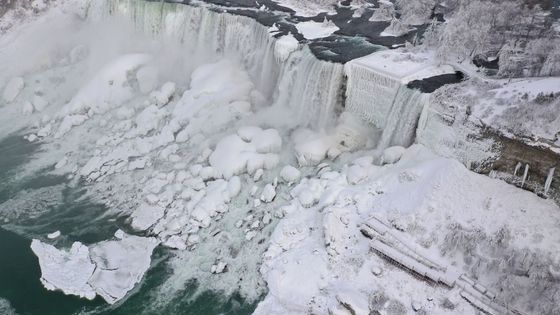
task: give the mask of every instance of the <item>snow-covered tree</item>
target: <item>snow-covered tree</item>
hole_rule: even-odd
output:
[[[549,48],[548,53],[544,61],[540,70],[540,76],[560,76],[560,38],[557,38],[553,41],[549,42]]]
[[[401,13],[401,19],[405,24],[412,25],[418,25],[425,24],[431,16],[433,10],[437,3],[437,0],[397,0],[396,3],[400,13]]]
[[[395,8],[393,4],[388,2],[380,2],[379,4],[379,8],[376,8],[373,14],[369,20],[372,21],[391,21],[395,16]]]

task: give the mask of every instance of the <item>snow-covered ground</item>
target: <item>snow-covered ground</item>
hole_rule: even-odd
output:
[[[494,179],[470,172],[456,160],[438,157],[420,143],[407,148],[395,146],[411,129],[400,124],[405,119],[389,119],[378,127],[387,130],[384,145],[379,146],[367,127],[356,123],[348,112],[333,120],[342,76],[342,66],[315,60],[288,35],[274,42],[269,30],[247,19],[169,4],[142,3],[143,17],[133,15],[141,10],[137,1],[113,1],[112,11],[135,17],[136,26],[126,19],[111,19],[99,13],[107,8],[101,0],[90,9],[90,21],[58,8],[0,40],[5,53],[0,56],[2,96],[0,107],[0,135],[5,135],[25,127],[26,139],[43,145],[26,172],[54,165],[54,173],[85,180],[90,192],[104,196],[111,211],[128,217],[127,225],[142,237],[119,232],[107,240],[86,246],[78,241],[69,249],[56,249],[48,238],[33,241],[32,249],[38,255],[45,287],[88,298],[99,295],[111,304],[121,300],[140,281],[150,264],[150,255],[157,245],[175,250],[169,262],[173,272],[159,291],[161,301],[171,300],[195,277],[203,288],[231,294],[237,291],[252,301],[266,295],[255,311],[259,314],[407,314],[416,311],[426,314],[477,314],[478,310],[463,298],[461,288],[433,283],[401,268],[372,249],[372,241],[361,232],[363,226],[375,218],[417,251],[427,252],[433,259],[497,293],[496,302],[536,315],[558,312],[557,281],[560,273],[559,240],[560,213],[557,204]],[[375,55],[355,62],[364,69],[386,67],[371,75],[371,87],[391,94],[380,102],[391,112],[415,117],[420,114],[401,104],[423,104],[424,97],[401,87],[410,80],[453,71],[451,67],[439,67],[430,56],[413,57],[398,52]],[[41,38],[46,45],[41,51],[31,50]],[[92,36],[106,29],[107,37]],[[199,32],[197,36],[183,35],[185,31]],[[13,62],[24,56],[27,63]],[[190,23],[198,18],[206,23]]]

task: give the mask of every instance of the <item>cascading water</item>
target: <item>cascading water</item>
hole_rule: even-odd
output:
[[[427,100],[427,95],[415,90],[410,89],[405,86],[401,86],[398,91],[391,106],[390,111],[387,116],[381,139],[377,148],[384,149],[396,145],[406,147],[410,146],[414,142],[416,130],[418,124],[418,120]]]
[[[308,124],[317,129],[321,129],[331,124],[334,120],[335,107],[339,100],[343,78],[343,66],[339,64],[333,64],[317,60],[311,53],[307,47],[302,50],[291,54],[282,70],[281,77],[278,87],[276,101],[276,105],[295,110],[298,123],[304,125]]]
[[[137,29],[148,34],[161,35],[184,44],[186,51],[197,61],[207,61],[210,53],[215,58],[222,56],[239,60],[246,67],[256,86],[266,99],[273,100],[274,104],[293,111],[299,125],[323,129],[334,122],[334,111],[340,100],[340,92],[343,80],[343,65],[319,60],[306,48],[292,52],[286,60],[284,55],[276,49],[275,40],[271,35],[267,28],[250,18],[224,13],[215,12],[207,8],[166,2],[150,2],[139,0],[109,0],[92,4],[90,17],[97,18],[107,15],[114,15],[127,17],[133,21]]]

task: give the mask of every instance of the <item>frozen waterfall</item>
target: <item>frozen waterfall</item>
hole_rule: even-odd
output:
[[[193,57],[196,64],[211,58],[225,57],[238,59],[246,67],[256,86],[266,100],[294,112],[298,124],[322,130],[334,121],[334,112],[341,99],[341,89],[343,81],[343,65],[317,59],[308,48],[292,50],[286,60],[285,52],[280,50],[273,35],[269,33],[269,29],[251,18],[225,13],[216,12],[206,7],[163,2],[152,2],[140,0],[106,0],[91,3],[89,18],[103,18],[107,16],[123,16],[133,21],[136,28],[143,32],[181,43],[185,48],[185,54]]]
[[[407,147],[414,142],[419,118],[427,99],[426,95],[419,91],[410,89],[399,79],[388,73],[383,73],[357,63],[350,63],[346,70],[348,78],[346,110],[355,114],[379,130],[381,135],[376,146],[381,149],[396,145]]]

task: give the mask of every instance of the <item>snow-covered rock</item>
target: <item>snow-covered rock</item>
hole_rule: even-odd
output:
[[[396,146],[385,149],[383,152],[382,158],[381,160],[381,164],[393,164],[399,161],[406,150],[405,148],[399,146]]]
[[[264,188],[260,197],[260,200],[266,203],[270,203],[275,197],[276,195],[276,191],[275,187],[271,184],[267,184]]]
[[[301,175],[301,172],[296,168],[290,165],[287,165],[282,169],[280,173],[280,177],[285,181],[289,183],[293,183],[298,181]]]
[[[262,132],[256,135],[251,135],[243,133],[245,139],[252,139],[248,142],[238,135],[230,135],[223,138],[216,146],[209,158],[210,165],[214,167],[218,172],[219,176],[228,179],[235,175],[247,173],[252,174],[260,169],[272,169],[278,164],[279,158],[277,154],[281,145],[281,139],[276,130],[270,129]]]

